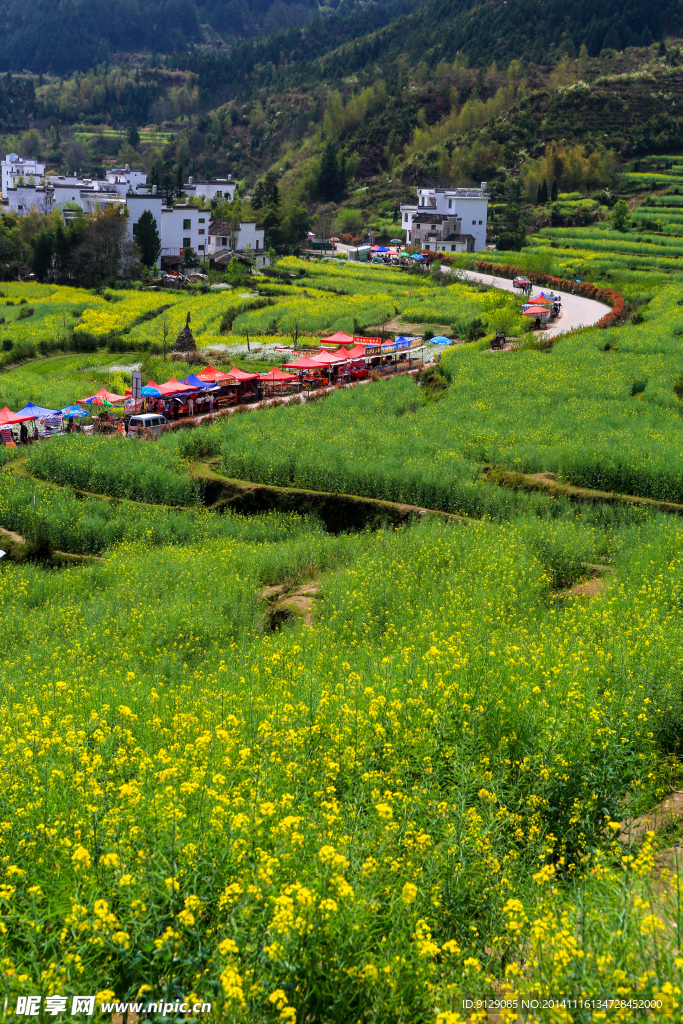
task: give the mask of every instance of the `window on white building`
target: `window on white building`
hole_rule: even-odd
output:
[[[190,230],[191,228],[191,219],[184,219],[183,222],[183,229],[186,230]]]
[[[476,226],[476,220],[474,220],[473,219],[472,224]]]
[[[191,238],[187,237],[183,237],[183,248],[187,248],[186,249],[191,247]]]
[[[226,246],[227,244],[227,237],[222,237],[221,240],[221,244],[222,246]]]
[[[479,225],[482,225],[482,220],[479,220]]]
[[[448,205],[449,211],[452,207],[452,200],[450,199],[449,198]]]
[[[205,218],[199,218],[198,223],[201,224],[205,224]]]

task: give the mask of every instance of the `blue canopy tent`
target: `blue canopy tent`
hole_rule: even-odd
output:
[[[38,419],[46,419],[56,417],[62,415],[61,410],[57,409],[49,409],[37,406],[33,403],[29,403],[15,414],[18,416],[32,416]]]
[[[395,338],[396,343],[404,343],[406,342],[411,343],[415,341],[419,340],[419,336],[406,336],[400,335]]]
[[[193,374],[191,374],[181,382],[187,385],[203,390],[209,390],[215,388],[215,384],[211,382],[202,381]]]
[[[453,340],[444,336],[440,335],[432,338],[431,341],[432,344],[445,345],[450,345]]]

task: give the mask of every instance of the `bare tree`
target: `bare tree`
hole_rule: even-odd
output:
[[[159,318],[159,325],[162,338],[163,356],[164,361],[166,361],[167,348],[170,329],[170,322],[167,313],[163,313]]]
[[[228,222],[228,247],[234,252],[236,252],[239,242],[239,238],[241,225],[239,212],[235,212],[231,216]]]
[[[117,277],[121,273],[129,270],[134,251],[127,243],[127,211],[121,211],[112,206],[103,211],[97,212],[89,219],[84,232],[84,237],[76,252],[76,261],[79,271],[79,276],[94,283]]]

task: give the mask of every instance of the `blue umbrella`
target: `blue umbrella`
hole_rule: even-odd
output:
[[[424,258],[419,254],[413,254],[409,257],[412,259],[418,260],[422,260]]]
[[[141,387],[141,395],[144,397],[161,397],[161,392],[156,388],[150,385]]]
[[[77,406],[73,406],[69,407],[66,407],[61,410],[62,415],[64,418],[75,417],[83,417],[91,414],[90,413]]]
[[[431,344],[447,345],[451,344],[452,339],[448,338],[444,336],[436,336],[431,339]]]

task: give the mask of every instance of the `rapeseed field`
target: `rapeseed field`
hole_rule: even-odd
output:
[[[0,565],[0,999],[8,1015],[26,998],[93,996],[100,1018],[110,1019],[117,1003],[139,1003],[139,1021],[177,1019],[176,1005],[211,1004],[211,1018],[229,1024],[471,1024],[523,1019],[540,1023],[681,1019],[682,966],[677,824],[648,828],[643,816],[680,784],[683,743],[683,527],[678,519],[639,507],[569,501],[490,484],[485,467],[554,472],[572,482],[683,502],[679,448],[681,288],[668,277],[641,308],[644,322],[564,336],[550,351],[487,352],[478,343],[450,347],[440,358],[441,392],[402,378],[337,391],[321,402],[262,410],[146,443],[79,435],[0,455],[0,528],[18,533]],[[69,314],[75,336],[131,338],[133,353],[50,356],[0,376],[0,395],[62,406],[104,382],[121,391],[136,358],[156,380],[166,364],[152,359],[162,315],[183,321],[188,307],[199,344],[224,344],[229,338],[285,338],[293,328],[315,335],[388,316],[437,324],[481,318],[489,328],[516,300],[390,270],[287,262],[289,281],[268,281],[269,294],[94,293],[3,284],[5,297],[33,303],[32,317],[6,306],[10,333],[34,330],[36,346]],[[208,459],[219,473],[253,482],[386,499],[462,515],[459,520],[424,516],[404,527],[332,534],[315,516],[275,511],[248,516],[208,509],[195,463]],[[51,550],[81,556],[71,564]]]
[[[678,1011],[681,980],[675,890],[652,893],[653,835],[631,850],[618,842],[618,823],[666,791],[672,776],[666,753],[678,744],[681,665],[681,528],[661,516],[619,533],[612,579],[597,601],[555,597],[551,575],[526,524],[449,526],[429,522],[396,532],[330,537],[315,531],[259,543],[229,538],[151,550],[144,542],[114,546],[100,563],[50,573],[35,565],[7,565],[0,574],[2,676],[0,960],[8,1003],[24,992],[96,994],[97,1001],[148,999],[210,1002],[221,1021],[464,1021],[463,1000],[504,995],[509,999],[567,992],[585,998],[605,993],[656,1000],[670,1020]],[[316,579],[320,588],[311,625],[294,621],[275,634],[264,625],[263,586]],[[529,1014],[532,1021],[583,1019],[560,1009]],[[615,1019],[640,1019],[627,1007]]]

